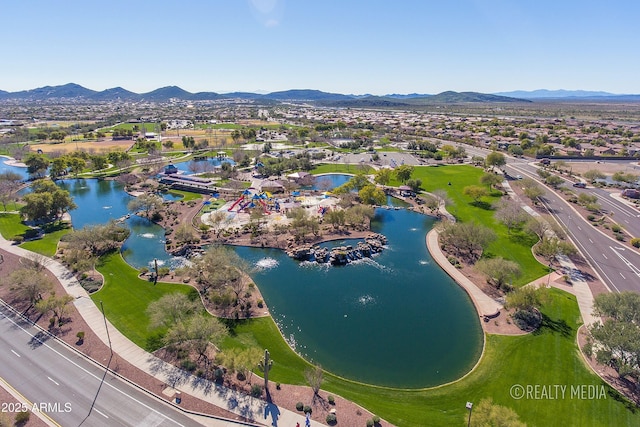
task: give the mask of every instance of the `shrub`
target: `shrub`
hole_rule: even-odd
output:
[[[76,334],[76,338],[77,337],[79,341],[83,341],[85,336],[85,332],[84,331],[80,331]]]
[[[373,419],[367,419],[366,424],[367,427],[372,427],[374,426],[374,422]]]
[[[593,221],[595,220],[595,216],[591,214],[590,213],[587,217],[587,218],[589,221]]]
[[[331,413],[326,416],[326,422],[331,425],[337,423],[337,419],[335,414]]]
[[[611,226],[611,230],[616,233],[620,233],[621,232],[621,228],[620,225],[616,224],[614,224]]]
[[[188,359],[187,360],[183,360],[180,365],[181,365],[182,369],[187,370],[185,371],[193,372],[196,368],[197,367],[195,363],[192,361]]]
[[[328,395],[327,399],[329,403],[329,404],[334,405],[335,405],[335,399],[333,395]]]
[[[635,248],[640,248],[640,238],[636,237],[637,238],[632,238],[630,242],[632,246],[637,247]]]
[[[376,415],[372,418],[374,422],[374,424],[379,424],[380,422],[380,417]]]
[[[281,389],[281,385],[278,381],[278,383],[276,383],[276,389],[279,390]]]
[[[625,240],[624,235],[623,235],[619,233],[616,234],[616,239],[619,241],[623,241]]]
[[[311,406],[307,405],[305,405],[303,409],[303,412],[306,414],[310,414],[312,413],[312,409]]]
[[[303,410],[303,403],[301,402],[297,402],[296,405],[296,410],[301,411]]]
[[[140,273],[141,274],[147,274],[149,272],[149,268],[147,267],[142,267],[142,269],[141,267],[139,271]]]
[[[165,276],[170,273],[170,268],[165,266],[158,268],[158,276],[163,277],[161,276]]]
[[[541,318],[536,312],[525,310],[520,310],[513,314],[513,318],[514,322],[520,329],[525,330],[534,329],[539,327],[541,323]]]
[[[21,411],[16,414],[15,419],[15,424],[17,425],[21,425],[25,424],[29,421],[30,417],[30,412],[26,411]]]
[[[16,243],[19,244],[23,242],[24,240],[24,238],[22,236],[18,235],[14,236],[13,236],[11,240]]]
[[[263,308],[264,304],[263,300],[261,299],[260,298],[257,302],[257,306],[260,308]]]
[[[262,394],[262,388],[260,385],[256,384],[253,384],[251,388],[251,395],[254,397],[260,397]]]

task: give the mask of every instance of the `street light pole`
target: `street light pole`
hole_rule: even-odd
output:
[[[470,427],[470,423],[472,411],[473,403],[471,402],[467,402],[466,405],[466,409],[470,410],[469,411],[468,422],[468,427]]]

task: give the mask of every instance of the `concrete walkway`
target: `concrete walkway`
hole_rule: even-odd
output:
[[[465,276],[454,266],[450,263],[445,255],[440,249],[438,242],[438,231],[434,228],[426,235],[426,241],[428,249],[432,257],[444,271],[462,287],[468,294],[471,298],[480,316],[490,316],[494,315],[503,308],[503,305],[493,299],[486,294],[475,284]]]
[[[105,320],[100,310],[68,269],[57,261],[51,259],[45,267],[58,278],[67,293],[75,298],[74,305],[94,333],[108,346],[110,341],[114,352],[120,357],[170,387],[183,394],[192,396],[261,424],[277,426],[294,426],[298,423],[305,426],[305,417],[297,413],[235,391],[189,374],[143,350],[127,338],[107,321],[108,335],[105,326]],[[0,236],[0,248],[22,257],[28,257],[33,253],[13,244]],[[203,425],[216,426],[224,425],[225,421],[196,416],[192,417]],[[229,420],[227,425],[253,425],[251,424]],[[324,425],[316,421],[311,421],[311,425],[316,427]],[[103,363],[107,361],[97,361]]]

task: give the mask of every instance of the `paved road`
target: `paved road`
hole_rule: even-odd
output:
[[[573,210],[571,205],[551,191],[547,190],[543,198],[544,205],[548,210],[564,227],[573,241],[610,289],[618,292],[628,290],[640,292],[640,254],[628,248],[624,248],[620,243],[599,231]],[[536,168],[527,164],[523,161],[510,161],[507,166],[507,170],[512,174],[520,174],[534,179],[538,179]],[[608,198],[607,208],[611,210],[613,205],[619,214],[613,216],[617,219],[632,215],[633,210],[623,203],[612,198]],[[598,199],[602,205],[602,197]]]
[[[619,292],[629,290],[640,292],[640,254],[628,248],[624,248],[620,243],[601,232],[590,224],[572,209],[571,205],[547,189],[543,201],[550,214],[554,216],[568,232],[570,238],[579,249],[603,281],[611,290]],[[598,201],[603,208],[613,213],[613,218],[634,236],[640,236],[640,212],[630,207],[623,202],[612,197],[610,193],[601,189],[589,188],[581,191],[592,192],[598,196]],[[510,175],[520,175],[538,180],[537,168],[529,164],[530,160],[511,157],[507,157],[506,169]],[[485,157],[490,151],[481,148],[464,145],[468,155],[477,155]]]
[[[43,411],[58,424],[64,426],[165,426],[169,427],[202,425],[170,406],[111,375],[106,375],[104,382],[100,385],[105,371],[85,359],[15,315],[0,305],[0,376],[9,384],[32,403],[46,406]]]

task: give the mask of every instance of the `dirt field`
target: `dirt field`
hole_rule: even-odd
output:
[[[563,169],[567,169],[570,168],[573,173],[582,174],[589,170],[598,170],[606,175],[612,175],[617,172],[634,173],[632,174],[640,175],[640,167],[638,162],[632,163],[624,163],[600,161],[601,162],[572,162],[568,160],[564,162],[567,164]]]
[[[78,150],[82,150],[91,153],[106,153],[110,151],[118,150],[127,151],[136,142],[131,140],[118,140],[116,141],[108,139],[103,141],[83,142],[85,141],[56,143],[57,144],[50,143],[30,144],[31,149],[34,153],[41,149],[43,153],[61,152],[66,153]]]

